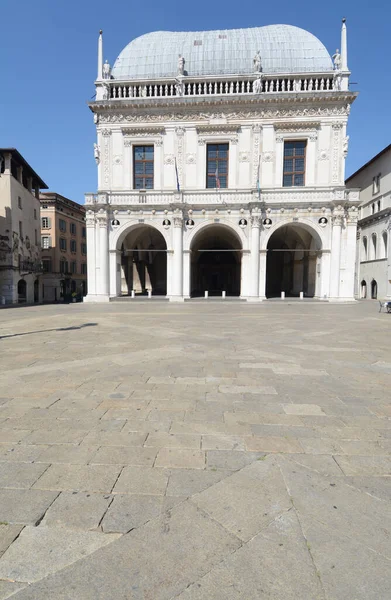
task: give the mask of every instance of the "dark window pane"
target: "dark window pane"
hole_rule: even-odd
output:
[[[297,186],[303,186],[304,184],[304,175],[300,174],[296,174],[294,177],[294,185]]]
[[[146,162],[145,164],[144,162],[145,169],[145,173],[150,175],[153,174],[154,170],[153,166],[154,168],[153,162]]]
[[[216,181],[214,177],[208,176],[207,183],[207,187],[210,188],[215,188],[216,186]]]
[[[154,152],[154,147],[152,146],[147,146],[144,148],[145,152],[145,158],[152,161]]]
[[[209,160],[208,163],[208,173],[214,173],[216,170],[217,165],[217,161],[215,160]]]
[[[148,180],[148,177],[145,181],[145,189],[152,189],[153,187],[153,181],[150,177]]]
[[[306,142],[304,141],[296,141],[298,142],[294,142],[294,144],[296,148],[300,148],[304,150],[304,149],[306,146]]]
[[[223,188],[227,188],[227,177],[225,176],[221,176],[223,177],[219,177],[220,181],[220,187]]]
[[[217,155],[217,152],[215,151],[208,151],[208,157],[209,161],[211,159],[216,159]]]
[[[283,180],[283,186],[286,187],[292,186],[292,176],[288,175],[284,175]]]
[[[135,180],[135,188],[138,189],[143,189],[143,178],[140,178],[136,177]]]
[[[228,166],[227,162],[220,162],[219,165],[219,174],[227,174],[228,170]]]
[[[137,162],[135,164],[135,172],[138,176],[139,175],[144,173],[144,163],[140,162],[141,163]]]
[[[135,160],[143,160],[144,156],[144,154],[143,149],[141,149],[137,147],[135,147],[134,152]]]
[[[295,171],[304,171],[304,159],[300,158],[295,160]]]
[[[292,172],[293,170],[293,159],[285,159],[284,162],[284,170],[287,172]]]

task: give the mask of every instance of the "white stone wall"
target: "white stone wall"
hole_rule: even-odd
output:
[[[92,105],[97,120],[97,141],[100,153],[97,195],[87,195],[88,293],[87,301],[106,300],[121,293],[121,237],[140,224],[150,225],[161,231],[167,246],[167,295],[174,299],[182,299],[190,295],[190,270],[191,240],[202,228],[217,222],[231,229],[241,241],[241,296],[253,300],[263,299],[265,295],[267,244],[271,233],[286,225],[293,224],[311,232],[317,246],[315,281],[316,297],[329,300],[352,300],[354,293],[357,213],[351,210],[357,203],[357,195],[346,196],[344,185],[346,148],[344,144],[351,97],[335,101],[333,105],[319,101],[315,107],[295,103],[294,97],[287,97],[281,107],[267,108],[241,105],[233,102],[217,110],[204,106],[179,103],[161,108],[156,100],[151,111],[130,107],[107,111],[106,106]],[[299,140],[307,141],[305,187],[282,188],[284,141]],[[229,143],[229,165],[228,190],[206,190],[206,151],[208,143]],[[133,147],[139,144],[154,145],[154,189],[145,193],[133,189]],[[185,225],[191,209],[195,225],[189,232]],[[177,193],[175,159],[181,189]],[[169,218],[171,225],[167,230],[162,225],[164,218]],[[239,226],[240,217],[248,220],[245,229]],[[272,227],[264,227],[264,218],[271,218]],[[325,227],[318,225],[321,217],[328,218]],[[261,191],[260,199],[257,190],[258,168]],[[115,218],[121,225],[111,225]]]

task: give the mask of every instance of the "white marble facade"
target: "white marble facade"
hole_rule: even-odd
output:
[[[252,302],[282,294],[340,301],[353,300],[359,195],[356,189],[345,190],[345,160],[348,149],[347,119],[356,94],[348,90],[346,27],[343,22],[340,58],[333,61],[324,46],[312,35],[292,26],[273,26],[242,30],[171,34],[170,55],[151,50],[152,33],[131,42],[119,56],[112,70],[102,62],[102,35],[99,39],[97,98],[90,105],[98,132],[94,152],[98,173],[98,192],[86,194],[88,294],[84,301],[108,301],[111,297],[144,293],[163,294],[175,301],[206,294],[239,296]],[[305,141],[305,165],[304,186],[283,187],[284,147],[288,141]],[[208,144],[228,144],[228,169],[227,188],[206,188]],[[134,189],[134,146],[153,146],[153,189]],[[206,60],[208,46],[230,42],[230,52],[215,54],[216,62]],[[251,38],[247,60],[234,52],[236,40]],[[284,56],[284,35],[297,38],[297,51]],[[313,61],[300,54],[303,37],[315,46]],[[278,61],[268,46],[273,33],[282,39]],[[149,40],[149,54],[146,60],[142,38]],[[260,62],[254,60],[260,47]]]

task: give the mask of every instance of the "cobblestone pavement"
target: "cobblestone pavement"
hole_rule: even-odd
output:
[[[391,315],[378,313],[378,304],[370,301],[347,305],[299,302],[271,302],[258,305],[229,302],[199,302],[180,304],[147,301],[115,303],[99,306],[81,304],[16,308],[0,310],[0,599],[33,600],[389,600],[391,585],[390,501],[391,463],[390,343]]]

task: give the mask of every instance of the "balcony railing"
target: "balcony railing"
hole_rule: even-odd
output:
[[[108,99],[116,100],[127,99],[142,99],[155,98],[233,95],[292,92],[296,93],[333,91],[340,90],[341,82],[340,78],[331,72],[326,74],[296,75],[286,75],[282,74],[276,76],[260,74],[258,78],[252,78],[246,77],[193,80],[183,77],[173,80],[162,82],[139,81],[130,83],[111,80],[104,83],[109,87]]]
[[[358,190],[338,188],[334,189],[318,187],[304,187],[302,188],[282,188],[262,189],[260,193],[255,189],[243,190],[231,189],[217,190],[213,189],[209,190],[165,191],[142,191],[104,192],[97,194],[86,194],[85,201],[86,206],[100,205],[109,205],[115,207],[140,207],[144,205],[168,206],[174,204],[201,205],[222,205],[229,204],[238,206],[261,201],[262,203],[283,205],[295,202],[299,203],[344,202],[348,201],[356,202],[360,199]]]

